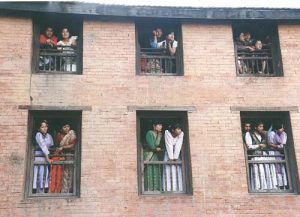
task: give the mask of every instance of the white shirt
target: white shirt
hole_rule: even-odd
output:
[[[162,41],[157,43],[158,47],[161,48],[159,47],[163,46],[163,48],[167,48],[167,41],[165,40]],[[178,42],[175,40],[174,39],[172,46],[172,48],[176,48],[178,46]]]
[[[259,145],[253,145],[252,138],[250,134],[250,132],[246,132],[245,137],[245,141],[248,148],[249,149],[253,150],[259,148]],[[259,135],[256,136],[260,136],[260,140],[261,140],[261,136]]]
[[[174,138],[171,133],[167,130],[165,132],[164,138],[165,136],[165,143],[166,149],[165,160],[171,159],[169,160],[178,159],[179,157],[179,156],[183,142],[184,133],[182,131],[180,135]]]

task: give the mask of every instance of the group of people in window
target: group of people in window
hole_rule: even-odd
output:
[[[268,50],[265,44],[263,44],[261,40],[253,39],[250,32],[241,32],[239,36],[235,41],[235,45],[237,50],[238,60],[237,59],[238,67],[238,72],[241,74],[251,74],[249,73],[256,74],[265,74],[270,73],[272,72],[271,67],[270,69],[271,65],[269,62],[271,60],[267,58],[271,56],[270,50]]]
[[[249,168],[250,182],[251,190],[272,190],[289,189],[286,164],[284,163],[285,157],[284,147],[286,146],[287,140],[287,135],[285,131],[284,127],[282,123],[278,123],[272,124],[269,130],[267,131],[264,130],[264,124],[260,122],[255,123],[253,130],[250,122],[245,122],[244,127],[243,140],[248,152],[248,160],[253,161],[252,163],[249,163]],[[264,161],[264,163],[259,163],[259,161]],[[273,161],[272,163],[268,163],[268,161]]]
[[[175,73],[176,71],[176,63],[174,58],[169,58],[167,57],[175,56],[178,45],[178,43],[175,39],[175,35],[174,32],[169,32],[164,38],[163,36],[164,34],[162,29],[161,28],[157,28],[153,30],[149,40],[149,47],[153,49],[150,53],[149,55],[156,55],[161,57],[147,59],[149,58],[142,58],[141,61],[141,70],[150,73]]]
[[[43,71],[49,71],[47,70],[55,71],[59,71],[76,72],[77,68],[75,51],[77,46],[77,36],[71,36],[69,29],[66,27],[61,29],[61,39],[59,42],[57,37],[54,34],[53,26],[48,26],[40,36],[39,39],[40,50],[39,61],[39,69]]]
[[[181,157],[181,150],[183,143],[184,133],[180,124],[173,124],[168,127],[163,134],[162,131],[163,127],[161,122],[155,119],[152,126],[153,128],[146,133],[146,143],[143,147],[144,173],[144,190],[153,192],[157,191],[174,192],[183,192],[183,179]],[[163,164],[155,164],[155,162],[160,162],[158,161],[163,161]],[[151,162],[154,162],[152,165]]]
[[[40,122],[39,129],[35,136],[34,143],[34,155],[33,182],[32,191],[35,195],[35,193],[73,193],[73,165],[76,141],[76,136],[75,132],[71,128],[70,124],[66,123],[62,124],[61,130],[57,134],[54,141],[52,136],[48,132],[48,122],[44,120]],[[55,162],[67,162],[69,163],[64,165],[60,164],[55,164]]]

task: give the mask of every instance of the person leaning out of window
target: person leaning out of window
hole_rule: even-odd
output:
[[[171,56],[174,56],[176,54],[176,50],[178,46],[178,42],[175,39],[175,37],[174,32],[172,32],[167,35],[166,40],[164,40],[158,43],[158,47],[162,48],[166,48],[168,52]]]
[[[51,26],[47,26],[43,33],[44,34],[40,34],[39,41],[39,43],[41,51],[51,52],[51,49],[53,49],[56,47],[58,39],[57,38],[53,33],[53,29]],[[40,55],[39,60],[39,66],[40,70],[49,70],[51,66],[51,70],[53,70],[55,65],[55,63],[54,65],[55,60],[52,56],[44,55]]]
[[[75,56],[74,56],[77,45],[77,36],[71,36],[70,32],[68,28],[63,28],[61,33],[62,39],[57,44],[57,49],[61,51],[66,55],[62,57],[62,62],[60,71],[68,71],[75,72],[77,69]]]

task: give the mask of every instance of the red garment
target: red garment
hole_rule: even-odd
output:
[[[43,34],[41,34],[39,40],[40,45],[45,45],[46,44],[46,40],[49,39]],[[54,45],[56,46],[58,40],[56,36],[52,36],[50,39],[52,40]]]
[[[60,165],[52,165],[51,173],[51,177],[50,192],[53,193],[59,193],[61,192],[61,188],[62,172],[62,166]],[[63,160],[62,158],[58,156],[55,156],[51,158],[53,161],[54,162],[62,161]],[[57,152],[56,154],[58,154]]]

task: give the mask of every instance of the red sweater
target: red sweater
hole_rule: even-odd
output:
[[[48,39],[45,35],[41,34],[39,40],[40,45],[45,45],[46,44],[46,40]],[[54,45],[58,44],[57,43],[57,39],[58,40],[56,36],[52,36],[50,39],[52,40]]]

